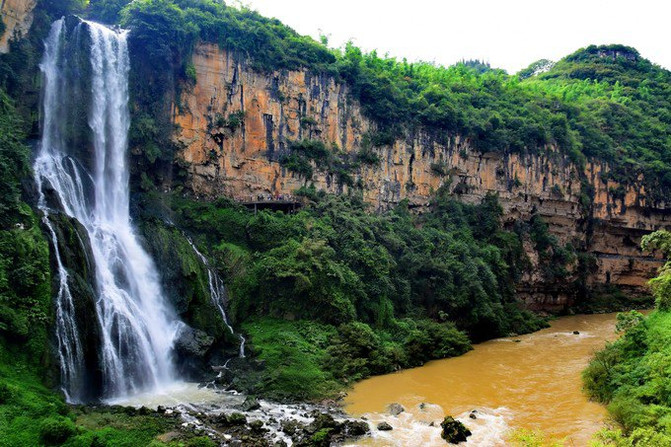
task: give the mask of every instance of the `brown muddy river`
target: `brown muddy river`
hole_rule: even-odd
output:
[[[570,316],[554,321],[550,328],[528,335],[493,340],[474,346],[474,350],[460,357],[430,362],[421,367],[367,379],[355,385],[346,398],[345,410],[353,416],[365,416],[376,425],[384,419],[395,429],[387,432],[374,430],[374,438],[351,445],[380,446],[414,446],[447,445],[440,437],[439,423],[444,415],[454,415],[474,432],[466,446],[506,446],[509,433],[518,428],[542,431],[553,439],[564,440],[565,446],[586,446],[594,433],[601,428],[606,414],[604,406],[588,401],[581,389],[581,373],[593,352],[603,347],[606,341],[617,338],[614,331],[616,314]],[[393,402],[399,403],[407,410],[396,417],[386,414],[386,407]],[[477,410],[477,419],[468,418],[471,410]]]

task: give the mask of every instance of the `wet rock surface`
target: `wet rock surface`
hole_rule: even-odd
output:
[[[262,407],[261,406],[258,400],[253,396],[247,396],[244,401],[240,407],[241,411],[251,411],[258,410]]]
[[[209,336],[207,333],[201,330],[192,328],[186,325],[180,330],[175,344],[175,351],[184,356],[197,357],[203,357],[206,353],[214,341],[214,337]]]
[[[393,428],[389,423],[385,422],[382,422],[377,425],[377,429],[380,431],[389,431],[393,430]]]
[[[397,416],[405,411],[405,408],[401,405],[397,403],[391,403],[387,408],[388,413],[393,416]]]
[[[464,424],[450,416],[446,416],[440,424],[442,429],[441,436],[445,441],[451,444],[456,444],[467,441],[467,438],[472,434],[470,430],[464,426]]]

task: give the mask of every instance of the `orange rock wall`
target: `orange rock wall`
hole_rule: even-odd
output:
[[[0,15],[5,27],[5,31],[0,37],[0,53],[7,53],[9,50],[9,40],[16,36],[20,37],[25,35],[31,26],[33,19],[33,9],[35,8],[37,0],[0,0]]]
[[[381,161],[378,167],[363,166],[354,173],[354,180],[362,182],[364,198],[378,209],[386,209],[404,199],[420,209],[427,204],[432,193],[442,186],[447,186],[461,201],[477,204],[488,192],[498,193],[507,225],[518,219],[527,219],[536,212],[542,215],[561,242],[585,247],[597,257],[597,268],[590,278],[591,283],[615,283],[635,293],[644,292],[647,279],[653,276],[661,261],[641,253],[638,247],[642,235],[655,229],[671,227],[671,215],[663,205],[648,206],[642,185],[628,187],[623,199],[617,200],[608,192],[618,184],[602,181],[600,174],[609,170],[607,164],[589,162],[584,171],[595,192],[593,210],[584,210],[580,203],[581,191],[578,168],[553,148],[542,155],[506,155],[476,152],[460,136],[445,136],[440,143],[423,132],[395,142],[393,146],[376,149]],[[358,104],[349,96],[347,87],[326,76],[317,76],[305,71],[283,71],[264,75],[253,71],[245,62],[213,45],[199,45],[193,57],[197,78],[196,86],[184,92],[175,108],[176,140],[183,149],[179,154],[189,173],[188,187],[198,196],[213,197],[224,195],[248,201],[260,195],[290,194],[306,182],[280,166],[278,160],[287,150],[287,140],[319,139],[347,153],[359,152],[366,133],[375,129],[375,124],[364,118]],[[544,285],[531,244],[527,242],[529,258],[534,266],[523,278],[518,291],[531,307],[557,310],[571,301],[570,293],[561,285]],[[334,193],[345,193],[348,187],[339,185],[332,175],[316,171],[312,181],[316,187]],[[243,126],[232,129],[221,125],[233,112],[244,111]],[[588,214],[596,219],[593,231],[586,231]],[[436,165],[442,166],[444,174],[436,173]]]

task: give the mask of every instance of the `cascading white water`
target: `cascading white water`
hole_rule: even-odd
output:
[[[206,258],[197,248],[191,239],[185,234],[186,239],[207,270],[208,274],[208,282],[211,299],[219,311],[225,325],[230,332],[238,337],[240,341],[239,352],[239,357],[244,358],[245,356],[245,346],[246,340],[242,334],[236,334],[229,322],[225,309],[226,299],[226,294],[224,285],[219,276],[210,265]]]
[[[129,214],[129,176],[127,164],[128,133],[130,122],[128,103],[128,81],[129,63],[126,32],[117,32],[92,22],[81,22],[68,31],[65,18],[53,24],[45,46],[45,53],[41,68],[43,76],[43,132],[39,153],[34,166],[35,176],[40,193],[39,205],[56,246],[56,234],[49,221],[50,207],[45,193],[50,187],[55,193],[63,212],[79,221],[88,233],[95,265],[96,293],[95,309],[100,331],[100,366],[102,370],[102,395],[106,397],[120,396],[144,389],[163,386],[173,380],[172,346],[181,324],[164,299],[154,263],[138,242]],[[81,394],[79,379],[83,366],[81,342],[74,313],[73,297],[68,286],[68,275],[56,247],[55,259],[59,266],[60,288],[56,298],[57,324],[56,330],[64,390],[71,401],[78,401]],[[88,124],[90,150],[74,147],[68,133],[71,129]],[[80,96],[88,98],[88,104],[78,104],[70,99],[79,90],[89,92]],[[82,60],[90,61],[88,67],[75,65]]]

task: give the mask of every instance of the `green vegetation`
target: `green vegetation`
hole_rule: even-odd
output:
[[[605,349],[596,353],[583,375],[585,387],[591,398],[606,404],[613,419],[621,426],[623,430],[607,430],[599,434],[599,445],[628,446],[658,446],[671,444],[671,393],[669,389],[671,382],[671,315],[668,304],[671,299],[671,289],[667,287],[671,272],[669,261],[660,271],[659,276],[651,281],[658,308],[648,318],[635,311],[618,315],[617,330],[623,335],[617,341],[607,345]],[[643,247],[647,249],[658,248],[668,257],[671,253],[671,233],[662,230],[644,238]]]
[[[577,258],[575,248],[568,244],[562,247],[558,242],[557,237],[549,233],[549,228],[540,215],[536,214],[531,217],[528,227],[530,238],[534,245],[535,250],[539,253],[539,261],[545,281],[550,282],[562,280],[568,277],[569,273],[568,268]]]
[[[312,179],[315,169],[333,176],[339,186],[347,185],[351,187],[355,185],[352,175],[353,170],[362,164],[376,164],[379,160],[375,154],[369,151],[362,150],[354,157],[340,151],[337,145],[333,144],[329,149],[322,141],[316,140],[303,139],[298,141],[288,141],[288,151],[279,158],[279,162],[283,167],[304,179],[306,184]]]
[[[652,279],[650,283],[654,295],[657,308],[661,311],[671,311],[671,261],[667,261],[661,268],[657,277]],[[671,257],[671,233],[667,231],[661,230],[642,237],[642,247],[644,251],[659,250],[668,258]]]
[[[173,307],[178,313],[183,321],[193,327],[198,328],[217,338],[228,335],[228,330],[222,325],[218,310],[213,304],[210,297],[207,270],[185,237],[177,228],[165,225],[156,219],[145,219],[140,224],[140,229],[145,239],[152,258],[161,269],[161,281],[163,290]]]
[[[541,431],[537,430],[532,430],[520,428],[512,431],[508,436],[506,440],[513,447],[565,447],[566,443],[562,440],[553,439]]]
[[[51,312],[51,282],[48,245],[42,234],[37,218],[32,211],[21,199],[21,192],[20,182],[29,172],[28,148],[23,144],[22,123],[9,98],[0,89],[0,177],[2,181],[0,185],[0,346],[11,345],[16,347],[31,359],[34,365],[44,366],[47,361],[47,329]]]
[[[109,23],[114,23],[118,21],[134,30],[142,30],[144,34],[141,38],[148,38],[164,45],[172,45],[172,50],[191,47],[197,38],[207,41],[253,57],[251,62],[257,70],[272,71],[279,69],[295,69],[303,67],[313,67],[317,69],[328,69],[330,65],[335,62],[335,56],[324,46],[305,36],[300,35],[277,20],[264,17],[254,11],[244,8],[227,7],[223,2],[212,0],[112,0],[92,0],[89,11],[90,17]],[[163,38],[177,38],[174,42]]]
[[[4,91],[0,90],[0,176],[3,180],[0,184],[0,227],[6,228],[12,225],[20,212],[20,180],[29,174],[29,149],[23,143],[25,136],[21,131],[22,123],[10,99]]]
[[[352,322],[339,325],[325,324],[307,320],[290,321],[264,317],[260,318],[254,317],[244,324],[243,328],[250,336],[255,351],[265,365],[265,370],[249,390],[276,399],[316,399],[335,395],[343,386],[375,374],[385,374],[399,369],[420,365],[429,360],[460,355],[471,349],[469,339],[450,323],[440,323],[425,319],[419,320],[406,319],[395,321],[393,327],[374,329],[362,322]]]
[[[336,335],[336,329],[332,326],[304,320],[298,321],[289,321],[265,318],[248,321],[242,328],[249,334],[260,359],[265,361],[266,372],[250,391],[279,399],[314,399],[334,394],[340,386],[325,369],[323,364],[327,354],[326,349],[330,343],[330,338]]]
[[[72,407],[65,404],[64,399],[43,385],[42,371],[38,369],[19,352],[9,351],[0,344],[0,444],[4,447],[67,446],[71,447],[100,446],[132,447],[149,445],[178,447],[203,444],[192,444],[187,440],[195,435],[183,433],[179,439],[169,443],[160,442],[155,439],[157,435],[178,429],[179,420],[161,416],[151,412],[122,407],[109,407],[97,409],[82,407]]]
[[[433,203],[431,211],[421,216],[412,215],[404,204],[386,214],[371,214],[359,198],[324,196],[294,215],[261,211],[256,214],[221,198],[215,203],[195,203],[175,195],[171,196],[172,219],[191,234],[226,278],[230,296],[229,317],[249,334],[251,347],[267,365],[266,374],[252,392],[283,398],[294,396],[312,398],[328,394],[350,381],[423,363],[432,359],[459,355],[470,348],[470,341],[535,330],[543,326],[543,321],[523,310],[514,297],[514,286],[526,263],[520,240],[525,235],[501,230],[501,210],[495,196],[488,196],[480,206],[458,204],[441,191]],[[170,198],[154,195],[145,202],[157,203]]]

